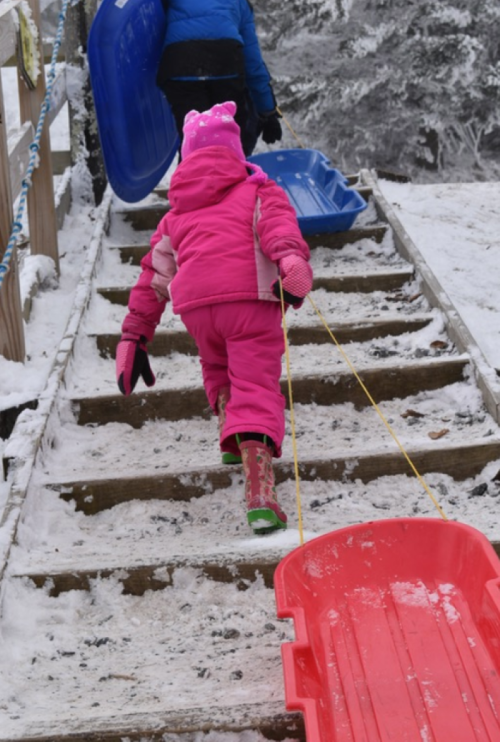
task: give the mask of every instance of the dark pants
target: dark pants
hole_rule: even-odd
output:
[[[234,121],[240,126],[243,150],[246,156],[250,156],[255,146],[261,129],[258,115],[243,80],[239,78],[230,78],[226,79],[180,80],[166,80],[162,83],[161,88],[171,107],[181,141],[185,115],[192,110],[196,110],[200,112],[210,109],[215,104],[230,101],[236,102],[237,110]]]

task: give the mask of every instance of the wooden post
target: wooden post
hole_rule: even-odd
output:
[[[39,144],[39,166],[33,171],[32,180],[32,185],[28,191],[28,215],[29,221],[31,254],[39,254],[47,256],[54,260],[57,273],[59,273],[59,261],[57,237],[57,221],[55,205],[49,126],[47,119],[44,124]],[[35,89],[30,90],[24,81],[20,79],[19,88],[19,94],[21,123],[31,121],[35,130],[38,124],[41,106],[45,96],[46,91],[41,32],[41,22],[39,0],[28,0],[34,22],[39,30],[38,39],[38,48],[40,56],[40,73],[37,80]],[[19,65],[20,56],[18,52],[18,66],[20,77],[21,73]]]
[[[98,133],[96,116],[88,71],[85,58],[87,50],[88,33],[97,8],[97,0],[82,0],[78,3],[69,5],[65,29],[65,51],[67,70],[70,65],[75,67],[79,76],[79,80],[83,82],[83,116],[81,101],[72,101],[70,94],[69,99],[71,151],[72,162],[77,162],[81,157],[82,151],[86,153],[86,165],[91,178],[94,198],[96,205],[100,204],[107,184],[106,176]]]
[[[0,354],[9,361],[25,362],[25,346],[17,257],[15,249],[9,264],[9,268],[0,287]],[[13,212],[7,139],[5,113],[3,99],[2,79],[0,75],[0,257],[3,258],[11,232],[13,217]]]

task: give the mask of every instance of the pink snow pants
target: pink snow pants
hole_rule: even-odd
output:
[[[284,351],[284,341],[281,320],[281,306],[279,302],[249,300],[204,306],[182,314],[181,318],[187,329],[196,342],[199,352],[205,390],[212,409],[217,415],[217,398],[219,390],[224,387],[229,387],[230,397],[226,407],[226,418],[220,441],[222,451],[240,453],[235,438],[235,433],[254,432],[269,435],[276,445],[275,455],[279,458],[284,434],[284,415],[285,401],[280,388],[281,364]]]

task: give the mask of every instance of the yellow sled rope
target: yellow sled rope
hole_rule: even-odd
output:
[[[447,517],[437,500],[422,477],[391,426],[360,377],[347,355],[337,340],[310,294],[306,296],[358,382],[407,461],[410,467],[435,506],[443,520],[448,521]],[[304,544],[303,526],[298,461],[296,441],[295,423],[289,349],[287,333],[286,316],[281,279],[279,279],[283,326],[290,412],[290,418],[296,488],[297,505],[300,545]]]

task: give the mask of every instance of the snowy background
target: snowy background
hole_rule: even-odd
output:
[[[277,98],[292,126],[306,145],[324,151],[343,172],[354,172],[363,167],[388,168],[406,173],[419,182],[498,180],[500,165],[500,64],[498,41],[500,33],[500,7],[497,0],[305,0],[255,0],[254,6],[264,55],[275,81]]]
[[[500,56],[498,44],[500,33],[500,7],[497,0],[300,0],[253,0],[256,23],[263,54],[272,77],[279,107],[302,144],[323,151],[342,172],[356,172],[363,167],[395,170],[409,175],[417,182],[496,181],[500,172]],[[47,35],[57,20],[57,4],[44,0]],[[285,146],[300,146],[285,124]]]

